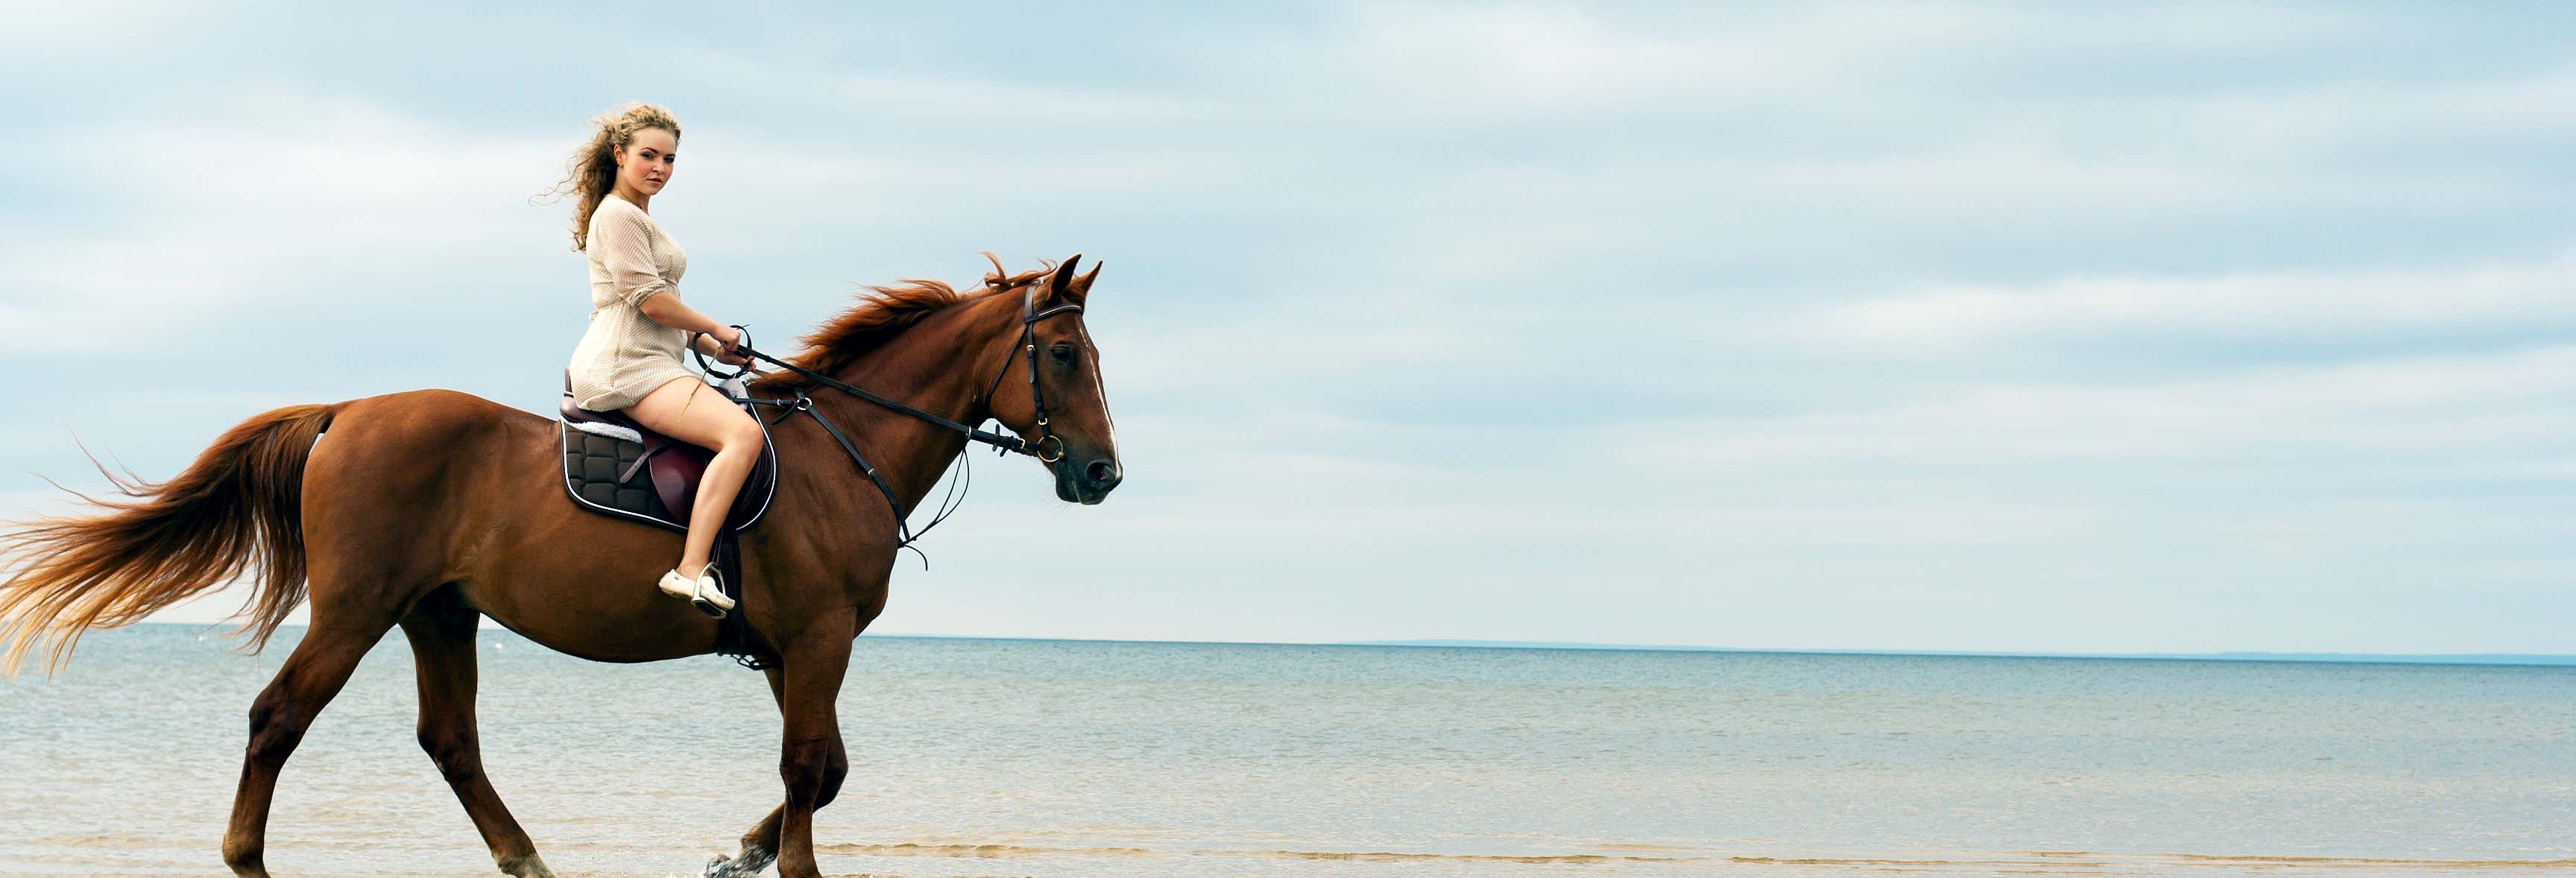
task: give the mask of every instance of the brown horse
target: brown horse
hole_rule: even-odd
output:
[[[96,515],[42,519],[0,540],[21,569],[0,584],[0,635],[12,641],[4,665],[11,670],[46,640],[48,672],[61,666],[84,628],[125,624],[256,568],[260,578],[243,614],[258,646],[300,601],[311,603],[310,629],[251,708],[244,763],[222,857],[238,875],[264,876],[264,829],[280,767],[368,649],[399,624],[418,661],[419,742],[447,779],[505,874],[552,875],[483,772],[477,738],[475,633],[480,615],[568,655],[609,662],[642,662],[705,654],[717,645],[718,623],[653,588],[654,578],[679,549],[680,534],[580,510],[566,495],[556,421],[459,392],[424,390],[268,411],[230,429],[174,480],[156,484],[109,475],[128,499],[90,500],[107,509]],[[709,875],[749,876],[776,860],[782,876],[815,877],[811,814],[834,799],[848,768],[834,707],[854,639],[883,609],[896,552],[897,512],[813,417],[791,417],[771,427],[781,473],[771,512],[741,536],[744,620],[774,666],[764,672],[783,715],[783,802],[743,837],[740,854],[708,864]],[[1050,468],[1060,499],[1097,504],[1121,478],[1096,355],[1079,312],[1033,324],[1034,348],[1021,346],[1023,299],[1044,307],[1083,303],[1098,272],[1074,276],[1078,256],[1050,269],[988,277],[982,289],[962,294],[934,280],[884,287],[809,336],[797,365],[969,425],[990,416],[1026,437],[1050,432],[1062,446]],[[918,504],[967,443],[963,435],[779,372],[753,382],[755,397],[810,386],[816,407],[874,463],[906,510]]]

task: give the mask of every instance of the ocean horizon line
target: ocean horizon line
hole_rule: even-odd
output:
[[[900,632],[862,634],[869,638],[1099,643],[1523,650],[1536,651],[1740,653],[1744,654],[2154,661],[2275,662],[2350,664],[2391,664],[2576,667],[2576,655],[2536,653],[2418,653],[2296,652],[2245,650],[2192,653],[2176,652],[2097,653],[2001,650],[1985,651],[1951,650],[1737,647],[1678,644],[1627,644],[1591,642],[1472,639],[1411,639],[1335,641],[1260,641],[1039,637]],[[164,626],[207,630],[230,627],[228,622],[146,621],[127,627]],[[280,628],[304,628],[302,624],[287,624]],[[487,624],[488,630],[508,630]]]

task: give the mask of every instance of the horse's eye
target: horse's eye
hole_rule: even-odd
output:
[[[1058,344],[1051,347],[1050,351],[1055,360],[1061,363],[1069,363],[1074,355],[1070,345]]]

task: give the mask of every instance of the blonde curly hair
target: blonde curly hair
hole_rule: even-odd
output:
[[[569,158],[566,177],[550,193],[557,196],[577,195],[572,227],[573,250],[586,250],[590,217],[600,202],[613,188],[617,171],[615,150],[630,145],[639,131],[656,128],[669,132],[675,141],[681,136],[681,128],[667,108],[641,102],[628,102],[592,120],[595,130],[591,138]]]

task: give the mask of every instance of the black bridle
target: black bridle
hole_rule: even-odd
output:
[[[1034,311],[1035,283],[1024,288],[1023,327],[1019,342],[1026,352],[1029,383],[1039,440],[1033,447],[1024,442],[1020,450],[1051,465],[1063,458],[1064,444],[1052,434],[1048,414],[1038,380],[1038,354],[1034,342],[1034,326],[1037,321],[1060,313],[1079,313],[1083,308],[1079,304],[1061,303],[1043,311]],[[989,385],[984,397],[988,407],[994,393],[1009,367],[1007,361]],[[1045,445],[1054,441],[1054,457],[1047,456]]]
[[[1034,341],[1034,324],[1048,317],[1083,311],[1083,305],[1065,302],[1039,312],[1034,306],[1036,282],[1024,285],[1022,325],[1018,345],[1025,350],[1038,440],[1032,443],[1024,437],[990,432],[883,396],[751,348],[746,327],[732,326],[743,333],[730,352],[779,366],[816,383],[894,411],[964,435],[968,440],[994,446],[997,454],[1018,453],[1037,458],[1050,467],[1064,458],[1064,443],[1052,433],[1038,378],[1038,356]],[[882,476],[835,424],[821,414],[810,396],[800,386],[789,400],[728,396],[738,404],[766,405],[784,410],[776,424],[800,411],[809,415],[827,432],[883,495],[894,512],[898,527],[898,550],[913,548],[912,543],[943,521],[962,503],[964,486],[971,484],[971,469],[961,457],[960,479],[953,481],[932,520],[917,532],[909,528],[908,511]],[[1015,358],[1006,358],[982,399],[989,414],[993,394]],[[732,373],[715,375],[720,380],[732,380],[752,371],[748,366]],[[693,336],[691,349],[707,372],[717,373],[696,350]]]

